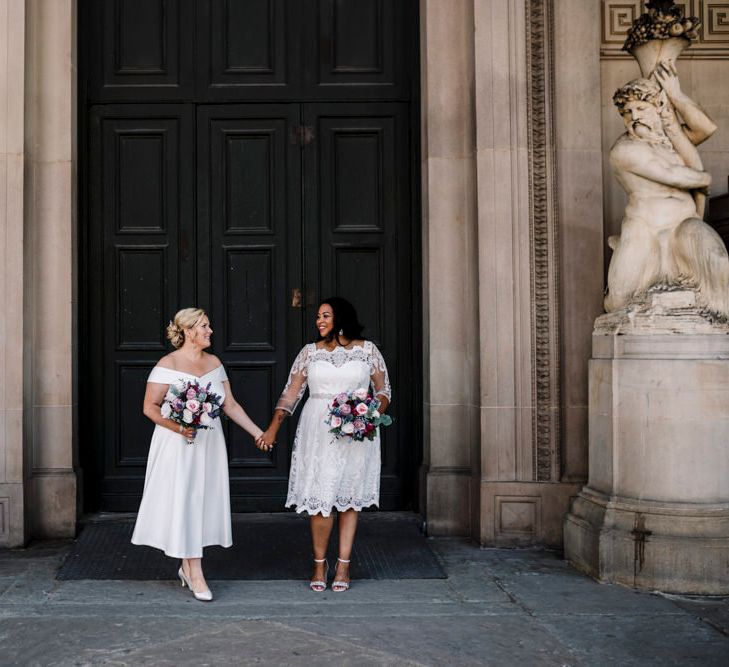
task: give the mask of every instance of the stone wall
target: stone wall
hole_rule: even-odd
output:
[[[602,279],[602,185],[600,127],[600,5],[580,0],[463,0],[446,10],[439,1],[421,1],[423,81],[423,169],[426,404],[426,452],[423,477],[429,530],[434,534],[470,534],[486,544],[561,543],[561,519],[587,475],[587,369],[593,320],[601,311]]]

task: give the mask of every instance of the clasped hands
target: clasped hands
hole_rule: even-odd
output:
[[[269,430],[267,430],[260,435],[256,438],[255,443],[257,448],[262,451],[266,452],[271,451],[276,443],[275,436],[276,434]]]

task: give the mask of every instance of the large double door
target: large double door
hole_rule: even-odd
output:
[[[82,454],[88,510],[134,511],[141,496],[152,425],[140,414],[148,371],[169,348],[163,334],[167,322],[179,308],[197,304],[211,315],[215,351],[223,359],[236,397],[259,424],[264,425],[286,380],[289,365],[303,343],[315,338],[313,322],[320,298],[341,294],[356,304],[368,337],[376,342],[387,359],[396,393],[395,424],[384,433],[382,507],[396,509],[411,506],[419,445],[416,419],[418,342],[417,235],[414,231],[413,175],[414,133],[405,55],[396,51],[395,38],[407,33],[399,3],[356,0],[166,1],[140,3],[107,0],[81,5],[86,29],[97,28],[84,39],[88,88],[82,92],[83,214],[82,394],[89,397],[82,412]],[[225,422],[234,511],[281,510],[286,491],[293,423],[271,454],[260,454],[247,434]],[[335,48],[357,21],[370,30],[371,39]],[[318,10],[307,18],[301,12],[305,5]]]

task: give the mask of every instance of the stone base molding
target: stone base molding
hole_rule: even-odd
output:
[[[480,540],[483,545],[506,547],[522,546],[538,544],[558,548],[562,546],[562,522],[569,508],[570,502],[580,490],[582,484],[562,483],[519,482],[498,482],[482,481],[480,487],[481,506],[480,511]]]
[[[26,540],[24,510],[25,506],[24,499],[24,487],[22,483],[5,482],[0,484],[0,548],[22,546]]]
[[[688,503],[660,503],[608,496],[586,487],[574,502],[564,525],[566,559],[580,570],[597,579],[643,589],[685,594],[729,595],[729,504],[699,505]]]
[[[677,593],[729,594],[729,393],[729,337],[720,323],[713,334],[594,335],[590,368],[589,483],[575,501],[565,523],[565,556],[577,567],[602,580]],[[661,312],[654,312],[654,330],[664,330]]]
[[[73,537],[76,533],[77,505],[77,474],[72,470],[59,470],[56,471],[35,472],[30,481],[30,490],[33,506],[44,509],[44,511],[31,513],[32,527],[31,534],[35,537],[51,539]]]

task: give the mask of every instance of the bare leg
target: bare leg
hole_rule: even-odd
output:
[[[359,512],[353,509],[350,509],[339,513],[339,559],[334,581],[340,581],[349,583],[350,579],[348,562],[340,562],[350,560],[357,527]]]
[[[201,564],[202,558],[195,558],[193,559],[183,559],[182,564],[182,568],[185,575],[191,581],[193,592],[201,593],[209,589],[204,577]]]
[[[313,514],[310,519],[310,527],[312,538],[312,546],[315,560],[325,560],[329,538],[333,527],[333,515],[327,517],[317,514]],[[311,581],[325,581],[325,562],[315,563]]]

